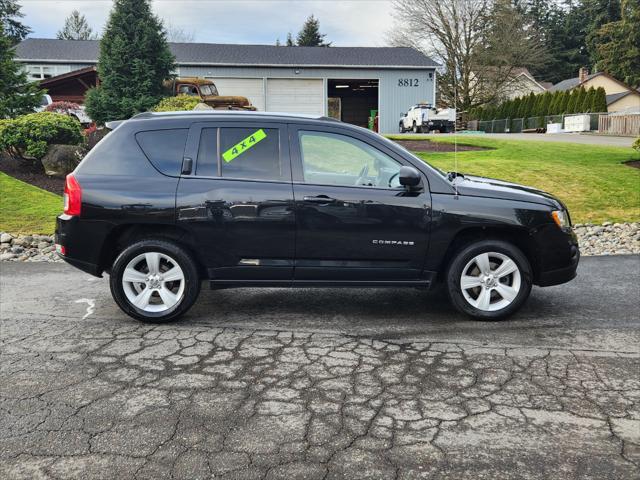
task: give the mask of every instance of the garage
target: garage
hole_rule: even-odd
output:
[[[437,104],[436,93],[436,71],[438,64],[417,50],[407,47],[292,47],[269,45],[214,44],[203,43],[170,43],[169,47],[175,57],[175,73],[178,78],[205,78],[214,81],[221,95],[244,96],[261,112],[279,112],[327,116],[384,133],[397,133],[400,116],[414,105],[421,103]],[[22,63],[27,71],[49,71],[54,68],[70,72],[97,65],[101,45],[95,40],[75,41],[27,38],[16,47],[16,60]]]
[[[264,82],[262,78],[244,78],[222,77],[204,77],[214,82],[220,95],[227,96],[242,96],[247,97],[256,108],[260,111],[265,111]]]
[[[299,113],[313,115],[324,115],[325,111],[324,104],[324,84],[322,79],[275,79],[271,78],[267,80],[267,111],[276,112]]]

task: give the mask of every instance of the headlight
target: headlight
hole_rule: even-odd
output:
[[[551,214],[556,224],[561,228],[566,228],[570,226],[570,224],[567,213],[563,210],[559,210],[555,211],[552,211]]]

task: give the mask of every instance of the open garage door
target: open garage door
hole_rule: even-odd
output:
[[[274,112],[278,112],[297,113],[315,115],[324,115],[324,94],[323,81],[320,79],[267,79],[267,111]]]
[[[227,96],[243,96],[249,99],[252,104],[256,107],[258,111],[265,111],[264,85],[262,78],[233,78],[205,77],[214,82],[220,95]]]

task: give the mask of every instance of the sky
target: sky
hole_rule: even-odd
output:
[[[289,31],[295,37],[307,17],[313,13],[319,20],[321,31],[334,46],[383,46],[387,45],[386,34],[393,26],[390,0],[185,0],[152,0],[153,10],[164,22],[193,35],[195,42],[214,43],[273,44],[278,37],[283,44]],[[94,31],[101,31],[105,24],[113,4],[113,0],[18,0],[24,14],[23,22],[33,30],[30,36],[36,38],[54,38],[58,30],[62,28],[66,16],[75,8],[84,14]]]

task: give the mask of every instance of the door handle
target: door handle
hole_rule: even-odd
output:
[[[181,172],[184,175],[191,175],[193,166],[193,162],[192,158],[186,157],[184,157],[183,160]]]
[[[303,199],[304,201],[309,203],[324,204],[328,204],[335,203],[336,199],[329,197],[325,195],[320,195],[318,196],[304,196]]]

